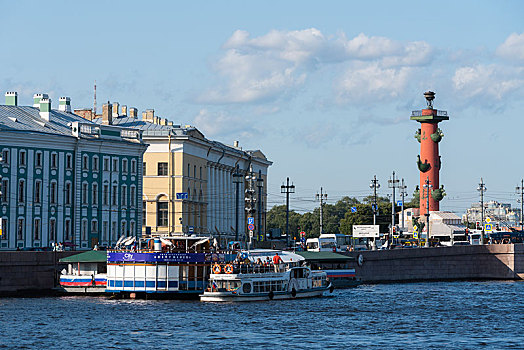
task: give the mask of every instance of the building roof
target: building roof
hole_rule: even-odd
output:
[[[0,105],[0,130],[5,131],[21,131],[54,134],[66,136],[72,136],[71,123],[76,122],[94,124],[73,113],[54,110],[50,110],[50,122],[40,117],[40,109],[29,106],[18,106]]]
[[[132,128],[142,130],[143,137],[158,137],[171,135],[176,136],[191,136],[205,141],[220,149],[225,149],[230,152],[236,153],[240,155],[248,155],[252,157],[264,160],[269,162],[261,150],[243,150],[239,148],[227,145],[220,142],[207,139],[196,127],[188,125],[184,126],[178,124],[168,125],[164,125],[143,120],[134,117],[124,116],[119,116],[112,119],[112,125],[128,128]],[[101,117],[93,119],[93,122],[99,124],[103,121]]]
[[[430,212],[430,215],[433,216],[433,215],[439,218],[446,220],[461,220],[461,218],[454,213],[450,212],[436,211],[438,212]]]
[[[352,260],[355,258],[348,256],[331,252],[317,252],[303,251],[299,251],[301,252],[296,252],[296,254],[300,255],[306,259],[306,261],[321,261],[325,262],[330,261],[345,261]]]
[[[98,251],[93,250],[89,251],[63,258],[59,260],[60,262],[69,263],[85,262],[86,263],[102,263],[107,261],[107,251]]]

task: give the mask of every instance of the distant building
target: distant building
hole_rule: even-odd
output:
[[[60,97],[58,110],[51,110],[51,101],[46,94],[34,94],[33,106],[19,106],[17,92],[7,92],[5,105],[0,105],[0,151],[3,159],[0,165],[1,184],[0,209],[2,232],[0,239],[0,249],[49,247],[56,242],[62,242],[67,246],[85,249],[91,248],[95,245],[113,245],[121,235],[132,236],[140,234],[142,217],[142,202],[139,197],[142,192],[142,159],[146,146],[142,139],[140,130],[113,126],[110,122],[111,106],[104,106],[104,121],[101,125],[90,122],[71,112],[70,98]]]
[[[144,141],[150,146],[144,155],[143,168],[144,183],[143,194],[143,233],[179,235],[186,234],[211,235],[222,239],[222,243],[235,238],[236,214],[236,185],[233,181],[233,176],[238,166],[239,192],[239,204],[238,208],[239,222],[238,239],[244,239],[247,231],[247,218],[244,199],[247,182],[245,177],[251,169],[257,179],[260,173],[260,180],[255,182],[255,197],[257,201],[254,206],[258,211],[259,184],[261,196],[261,208],[260,223],[258,213],[253,214],[255,222],[254,239],[259,235],[265,233],[265,217],[267,202],[267,168],[272,164],[260,150],[242,150],[237,141],[233,147],[207,139],[196,127],[177,125],[155,115],[153,110],[146,110],[139,119],[135,108],[123,108],[118,116],[118,104],[114,103],[112,124],[141,131]],[[102,117],[94,118],[95,123],[103,123]]]
[[[496,225],[500,228],[507,226],[519,226],[520,210],[521,209],[511,208],[511,204],[507,203],[502,203],[495,201],[491,201],[484,203],[484,219],[489,218],[496,229]],[[462,217],[463,222],[468,223],[482,222],[482,212],[480,203],[473,203],[471,206]]]

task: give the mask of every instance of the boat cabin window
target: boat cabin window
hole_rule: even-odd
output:
[[[240,288],[241,284],[240,280],[225,280],[227,281],[221,280],[216,280],[212,282],[211,283],[211,287],[216,289],[219,291],[232,291],[236,290]]]
[[[276,292],[280,291],[284,291],[285,289],[284,281],[282,280],[269,280],[267,281],[254,281],[253,284],[253,292],[256,293],[266,293],[272,291]]]

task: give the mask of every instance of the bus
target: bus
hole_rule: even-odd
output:
[[[348,250],[351,245],[351,237],[343,234],[323,234],[316,238],[308,238],[306,242],[306,246],[308,251],[314,251],[318,252],[322,251],[339,252]]]

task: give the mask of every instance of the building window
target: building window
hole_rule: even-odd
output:
[[[52,153],[51,156],[51,167],[52,169],[56,169],[57,167],[57,155],[56,153]]]
[[[89,163],[89,159],[88,155],[83,155],[82,160],[82,169],[86,171],[89,170],[89,166],[88,168]]]
[[[34,203],[36,204],[40,204],[41,202],[41,194],[42,182],[41,180],[37,180],[35,181],[34,198]]]
[[[81,232],[81,240],[83,241],[87,241],[87,233],[88,223],[87,219],[83,219],[82,221]]]
[[[71,221],[70,219],[66,219],[65,222],[64,234],[65,240],[70,241],[71,239]],[[54,218],[53,221],[54,223]]]
[[[197,174],[196,171],[196,165],[194,165],[194,169],[193,176],[195,179]]]
[[[94,219],[93,221],[92,219],[91,226],[91,232],[93,233],[97,233],[98,231],[98,221]]]
[[[123,185],[121,188],[121,206],[125,207],[126,205],[127,207],[127,186]]]
[[[130,223],[130,235],[134,236],[135,234],[136,236],[135,227],[135,223],[136,222],[132,221]]]
[[[118,159],[113,159],[113,166],[112,171],[114,172],[118,172]]]
[[[146,176],[147,174],[146,168],[147,170],[146,162],[143,162],[143,176]]]
[[[50,241],[56,241],[56,220],[55,218],[51,218],[49,222],[49,237]],[[66,236],[69,232],[70,226],[68,225],[69,221],[67,220],[66,219],[65,226],[65,230]]]
[[[98,156],[93,156],[92,165],[92,169],[94,172],[98,172],[99,168],[99,160]]]
[[[145,228],[146,224],[146,215],[147,217],[146,204],[148,202],[144,201],[143,200],[142,215],[142,219],[143,225]]]
[[[200,167],[200,179],[202,179],[202,167]]]
[[[8,203],[9,195],[9,190],[8,179],[2,179],[1,186],[1,199],[2,203]]]
[[[97,205],[98,203],[98,185],[97,183],[93,183],[92,186],[92,205]]]
[[[137,163],[136,159],[132,159],[131,162],[131,174],[136,174],[137,170]]]
[[[109,159],[108,157],[104,157],[103,160],[103,171],[109,171]]]
[[[71,205],[72,201],[72,189],[71,191],[72,186],[70,182],[67,182],[65,185],[65,204],[67,205]]]
[[[131,186],[130,187],[130,207],[134,208],[136,205],[136,189],[134,185],[133,185]]]
[[[72,161],[72,154],[68,154],[70,153],[66,154],[66,169],[72,170],[71,169],[73,168]]]
[[[35,155],[35,167],[40,168],[42,167],[42,152],[38,151],[37,151]]]
[[[23,240],[24,226],[24,220],[23,218],[19,218],[18,220],[17,231],[17,240]]]
[[[5,165],[9,164],[9,151],[8,149],[4,149],[2,152],[2,163]]]
[[[25,150],[21,150],[19,154],[19,166],[26,166],[26,152]]]
[[[158,176],[167,176],[168,174],[168,163],[166,162],[159,162],[158,165]]]
[[[86,205],[87,203],[88,205],[88,183],[83,183],[82,186],[82,204]]]
[[[168,224],[168,202],[157,202],[157,226],[167,226]]]
[[[187,167],[187,176],[190,177],[190,164],[188,164]]]
[[[103,221],[103,235],[102,239],[107,242],[108,238],[108,221]]]
[[[128,161],[127,159],[123,159],[122,162],[122,173],[123,173],[127,174],[128,170]]]
[[[56,204],[57,202],[57,183],[54,181],[50,183],[50,204]]]
[[[116,242],[117,238],[117,222],[115,221],[112,222],[111,235],[111,240],[114,242]]]
[[[126,230],[127,226],[126,221],[122,221],[121,224],[121,235],[128,236],[128,232],[126,232]]]
[[[117,185],[113,185],[112,188],[112,205],[116,206],[117,204]]]
[[[2,218],[2,236],[0,236],[0,238],[4,240],[8,240],[8,223],[7,218]]]
[[[40,221],[41,223],[40,218],[35,218],[34,221],[34,227],[33,231],[34,235],[34,240],[39,240],[40,238],[40,226],[41,228]]]
[[[18,202],[20,203],[24,203],[25,197],[24,199],[25,191],[25,180],[21,179],[20,181],[19,179],[18,194]]]
[[[109,195],[109,186],[108,184],[104,184],[103,189],[103,205],[109,205],[109,199],[108,201]]]

